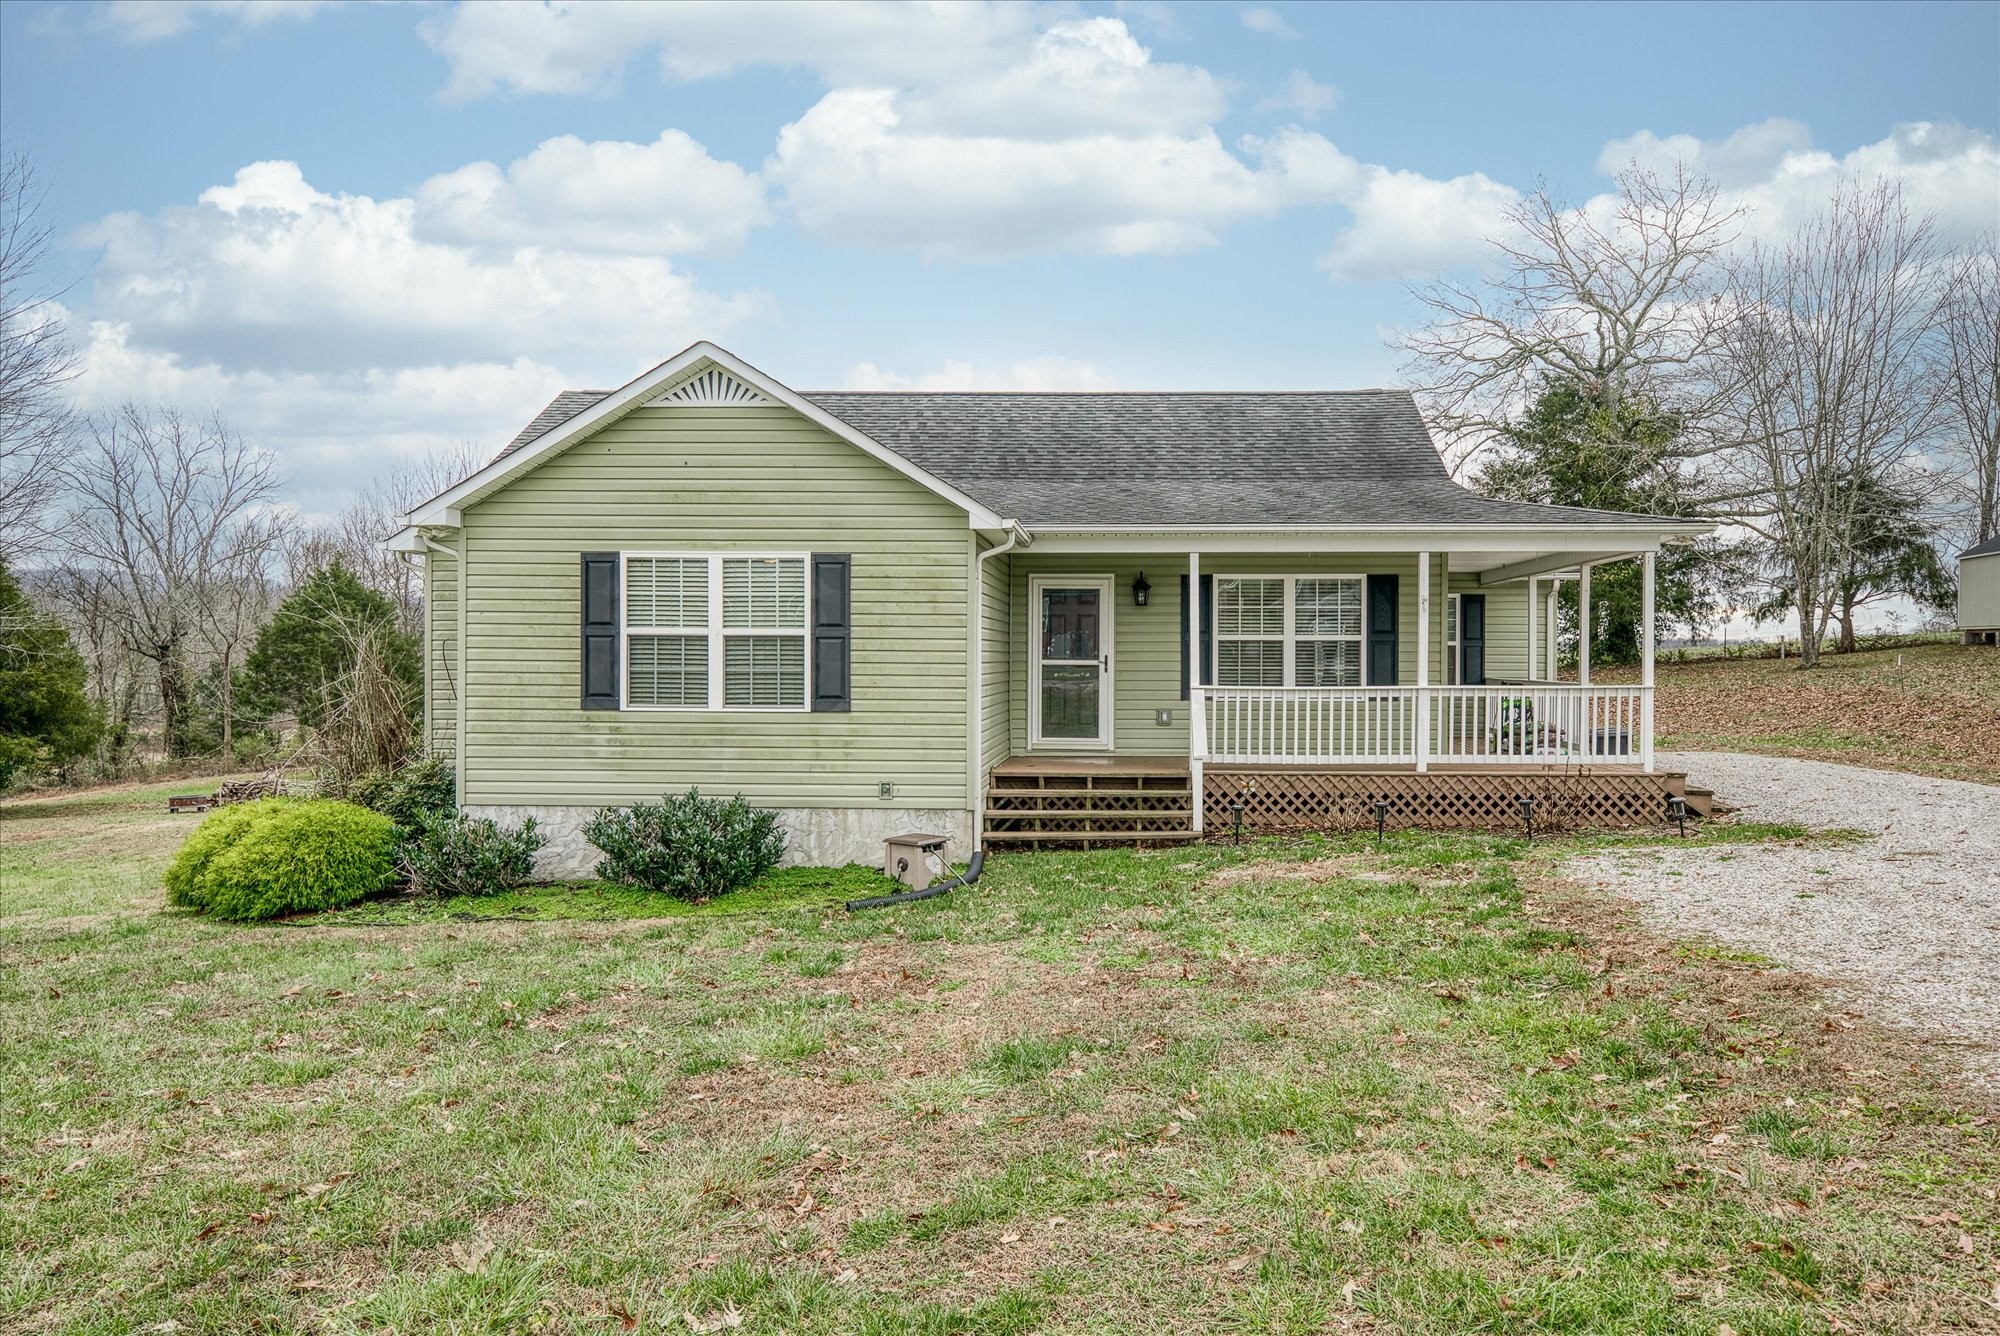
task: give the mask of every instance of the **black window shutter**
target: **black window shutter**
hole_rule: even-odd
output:
[[[619,616],[619,554],[615,552],[588,552],[581,554],[581,705],[584,710],[615,710],[620,709]]]
[[[811,557],[812,579],[812,710],[847,712],[851,707],[851,556],[846,554],[815,554]]]
[[[1214,624],[1214,576],[1204,574],[1201,578],[1201,612],[1200,651],[1203,663],[1202,685],[1212,685],[1214,680],[1213,628]],[[1189,699],[1188,631],[1190,613],[1189,578],[1184,573],[1180,578],[1180,628],[1179,647],[1181,699]]]
[[[1483,685],[1485,681],[1485,652],[1486,596],[1482,594],[1459,595],[1460,683],[1466,685]]]
[[[1367,577],[1367,683],[1373,685],[1396,685],[1399,677],[1398,630],[1399,602],[1399,576],[1394,574],[1374,574]]]

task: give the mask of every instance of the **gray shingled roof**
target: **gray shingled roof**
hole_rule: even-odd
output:
[[[1407,391],[1364,390],[1341,392],[1233,393],[1001,393],[817,392],[801,396],[993,510],[1032,527],[1158,526],[1632,523],[1630,514],[1491,500],[1452,482]],[[558,397],[501,454],[505,454],[595,403],[606,392],[570,391]]]
[[[2000,554],[2000,536],[1968,549],[1960,554],[1961,559],[1966,558]]]

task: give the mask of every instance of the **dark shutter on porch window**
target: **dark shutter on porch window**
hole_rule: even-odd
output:
[[[1464,594],[1459,596],[1460,683],[1466,685],[1483,685],[1485,681],[1485,650],[1486,596],[1482,594]]]
[[[618,710],[620,706],[619,619],[619,554],[615,552],[588,552],[581,554],[581,707],[586,710]]]
[[[1201,606],[1200,653],[1203,665],[1202,684],[1206,686],[1214,683],[1213,627],[1214,623],[1214,576],[1204,574],[1201,578]],[[1180,577],[1180,694],[1182,699],[1189,699],[1188,633],[1190,613],[1189,578],[1185,574]]]
[[[1366,578],[1367,600],[1367,683],[1371,685],[1396,685],[1399,673],[1398,632],[1399,600],[1399,576],[1392,574],[1372,574]]]
[[[851,710],[851,556],[846,554],[815,554],[811,557],[812,585],[812,711],[845,712]]]

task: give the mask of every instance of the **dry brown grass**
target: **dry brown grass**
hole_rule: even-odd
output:
[[[2000,651],[1990,647],[1935,644],[1823,657],[1819,668],[1802,671],[1795,660],[1708,659],[1658,665],[1656,723],[1661,746],[1684,750],[1738,751],[1809,758],[2000,784]],[[1634,680],[1636,673],[1622,670],[1600,674],[1604,681]]]

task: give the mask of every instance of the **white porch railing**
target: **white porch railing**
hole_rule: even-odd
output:
[[[1205,761],[1224,764],[1509,764],[1618,763],[1651,765],[1651,740],[1647,733],[1651,687],[1628,685],[1529,684],[1517,686],[1462,686],[1319,688],[1208,687],[1202,693],[1207,719]]]

